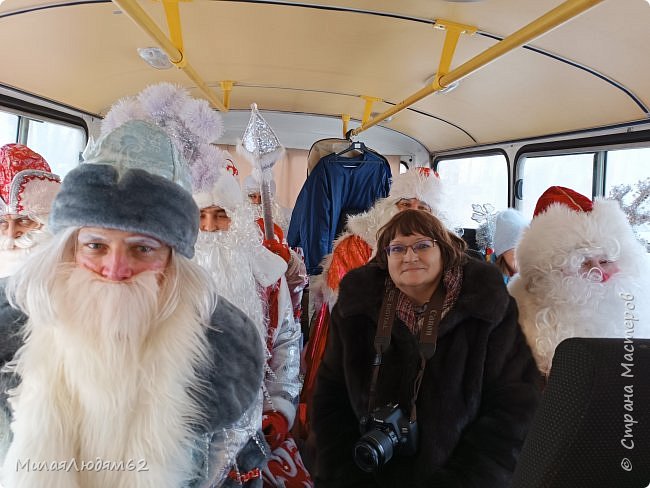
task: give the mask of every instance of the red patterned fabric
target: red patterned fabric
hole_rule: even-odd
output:
[[[291,256],[288,246],[280,242],[273,240],[264,240],[263,245],[270,251],[284,259],[285,262],[289,263]]]
[[[310,328],[310,337],[305,349],[304,360],[306,371],[297,412],[298,432],[299,439],[307,439],[310,427],[308,408],[312,398],[317,374],[320,363],[323,357],[328,335],[330,318],[328,302],[324,302],[317,314]],[[360,237],[356,235],[350,235],[338,243],[334,249],[331,262],[327,272],[327,286],[333,291],[337,293],[341,279],[351,270],[365,265],[369,260],[372,254],[372,248]]]
[[[267,347],[269,351],[273,351],[275,333],[279,325],[278,323],[279,313],[279,296],[281,279],[279,281],[264,289],[264,296],[267,307],[268,324],[267,329]]]
[[[279,242],[284,242],[284,236],[281,227],[274,223],[274,233],[277,238],[278,238]],[[264,231],[264,218],[260,218],[256,220],[256,221],[263,233]]]
[[[232,160],[228,159],[226,159],[226,163],[227,161],[228,163],[226,167],[226,170],[232,174],[233,176],[237,176],[239,173],[238,169],[237,169]]]
[[[331,263],[328,269],[327,276],[327,285],[333,292],[338,292],[340,282],[347,272],[351,270],[365,265],[369,260],[372,254],[372,250],[365,240],[356,235],[351,235],[338,243],[335,248],[332,257]]]
[[[327,340],[330,318],[329,307],[327,303],[323,303],[311,325],[311,332],[310,337],[304,352],[304,362],[306,365],[306,371],[303,382],[297,413],[297,436],[301,439],[306,440],[310,430],[309,407],[313,395],[319,365],[323,356]]]
[[[264,432],[265,438],[272,450],[280,446],[280,445],[286,438],[288,434],[289,428],[288,420],[279,412],[270,411],[263,414],[262,419],[262,431]]]
[[[21,171],[30,169],[51,172],[49,165],[41,155],[33,151],[26,146],[21,144],[8,144],[0,147],[0,196],[5,203],[9,204],[9,194],[11,183],[17,173]]]
[[[268,460],[268,463],[262,473],[264,488],[313,488],[314,484],[307,470],[304,465],[298,448],[293,438],[289,434],[286,439],[280,446],[273,450]]]
[[[549,206],[556,203],[560,203],[567,206],[573,210],[579,212],[591,212],[593,207],[592,201],[585,196],[569,188],[558,186],[552,186],[547,189],[540,197],[537,202],[534,212],[534,217],[547,210]]]

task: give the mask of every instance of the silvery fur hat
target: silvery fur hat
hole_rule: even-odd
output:
[[[199,210],[191,197],[191,181],[200,177],[218,149],[209,144],[223,133],[222,117],[211,109],[207,101],[193,98],[181,87],[167,83],[148,86],[136,96],[123,99],[114,104],[102,123],[101,137],[96,143],[90,142],[84,154],[85,162],[68,174],[64,180],[61,191],[53,203],[50,219],[50,228],[55,233],[69,226],[89,226],[110,228],[149,235],[160,240],[188,258],[192,259],[199,226]]]
[[[56,233],[70,226],[85,226],[110,228],[152,236],[172,247],[181,254],[189,258],[193,257],[199,222],[199,211],[192,198],[191,194],[175,181],[188,181],[182,158],[165,131],[150,123],[140,120],[133,120],[126,123],[102,137],[90,151],[88,160],[73,170],[65,177],[60,191],[53,203],[49,221],[51,232]]]

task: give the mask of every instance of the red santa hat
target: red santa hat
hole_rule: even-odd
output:
[[[41,155],[22,144],[8,144],[0,147],[0,197],[3,203],[2,214],[42,215],[49,214],[52,202],[60,188],[60,178],[52,173],[49,165]]]
[[[551,205],[558,204],[564,205],[577,212],[591,212],[593,208],[593,204],[591,200],[583,195],[569,188],[558,186],[551,186],[541,195],[537,202],[534,212],[534,218],[547,210]]]

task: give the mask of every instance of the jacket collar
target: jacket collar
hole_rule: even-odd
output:
[[[498,322],[504,315],[509,303],[509,296],[500,272],[496,266],[473,259],[469,257],[463,267],[463,277],[461,289],[457,302],[441,322],[439,336],[443,335],[468,318],[473,318],[489,322]],[[341,283],[339,298],[337,303],[338,313],[345,317],[362,315],[367,317],[376,324],[384,293],[384,285],[387,272],[379,268],[377,264],[373,259],[369,264],[351,271],[346,275]]]

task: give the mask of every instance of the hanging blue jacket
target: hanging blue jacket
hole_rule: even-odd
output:
[[[322,269],[320,264],[323,257],[332,252],[332,244],[336,236],[337,227],[342,216],[347,214],[358,213],[368,210],[377,199],[387,197],[390,187],[391,169],[384,157],[371,151],[366,151],[362,154],[354,157],[338,156],[334,153],[322,158],[306,180],[298,196],[293,212],[287,238],[289,245],[303,248],[308,275],[321,274]]]

